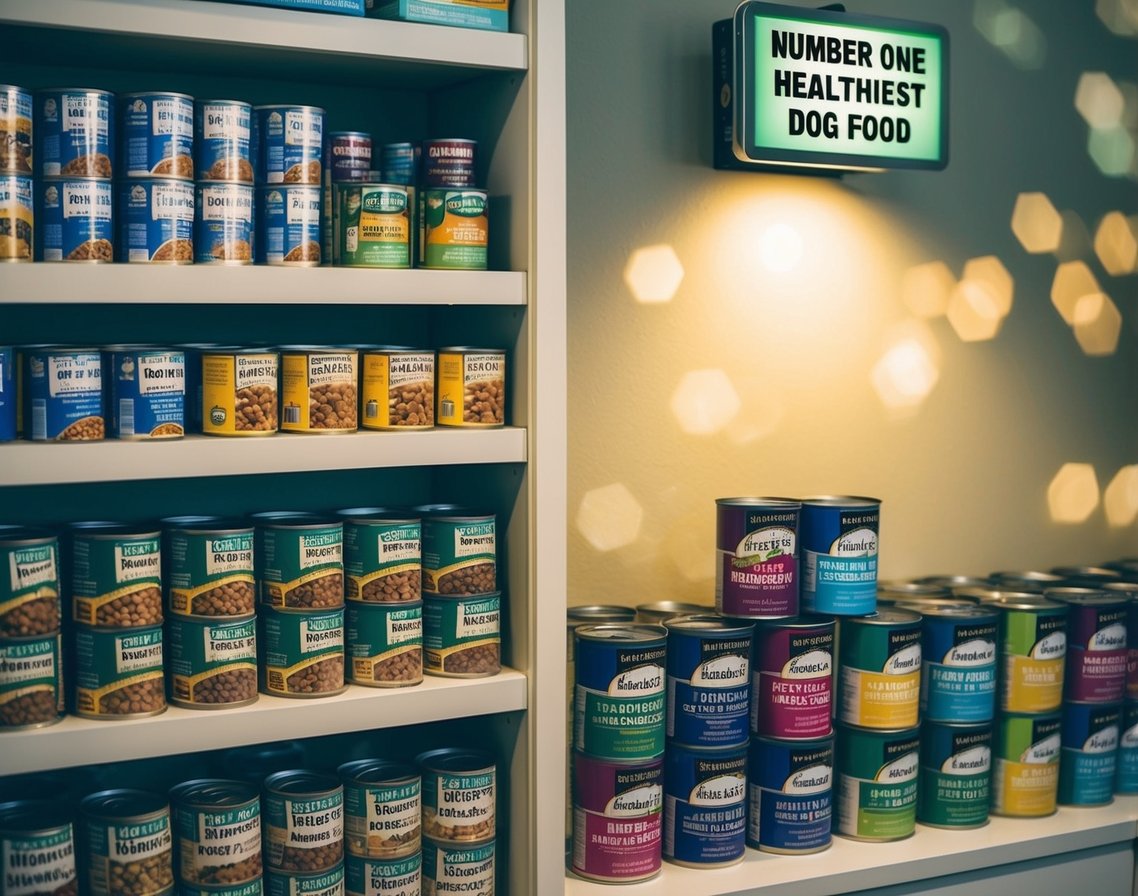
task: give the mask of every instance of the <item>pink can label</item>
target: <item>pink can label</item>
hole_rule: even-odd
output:
[[[755,663],[752,678],[752,733],[759,736],[787,739],[815,738],[830,734],[831,723],[834,624],[830,620],[811,626],[783,627],[761,624],[755,634]]]
[[[663,796],[663,775],[662,758],[627,767],[577,754],[574,758],[574,788],[572,869],[580,876],[614,882],[633,881],[653,876],[660,870]]]
[[[756,499],[720,499],[717,503],[716,609],[724,615],[747,618],[771,618],[797,615],[799,606],[798,552],[798,524],[801,506],[796,502]]]
[[[1129,648],[1127,654],[1127,673],[1126,698],[1132,700],[1138,700],[1138,648]]]

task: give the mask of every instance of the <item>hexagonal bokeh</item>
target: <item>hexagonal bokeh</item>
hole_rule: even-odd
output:
[[[1117,85],[1123,97],[1124,105],[1121,123],[1123,127],[1133,130],[1138,127],[1138,83],[1127,81],[1118,81]]]
[[[633,544],[639,536],[643,518],[643,508],[627,487],[620,483],[613,484],[590,490],[584,495],[579,506],[576,521],[577,529],[597,551],[607,552]]]
[[[973,20],[976,28],[991,44],[1004,53],[1011,62],[1023,69],[1037,69],[1042,67],[1046,58],[1047,41],[1043,33],[1029,16],[1021,10],[1008,5],[1004,0],[977,0]]]
[[[1115,177],[1125,176],[1130,170],[1135,158],[1135,145],[1133,136],[1123,127],[1117,126],[1106,129],[1091,129],[1088,138],[1088,153],[1103,175]]]
[[[1138,465],[1129,465],[1121,468],[1105,489],[1103,495],[1104,508],[1109,525],[1116,527],[1130,526],[1138,516]]]
[[[890,346],[874,366],[871,373],[871,380],[879,398],[887,408],[895,410],[918,407],[924,401],[935,386],[939,378],[938,363],[921,339],[911,335],[903,337]]]
[[[1048,486],[1047,492],[1048,504],[1051,518],[1054,522],[1074,524],[1085,522],[1099,504],[1099,488],[1093,466],[1086,463],[1071,462],[1063,465]]]
[[[990,340],[997,335],[1004,317],[1001,313],[998,300],[990,286],[982,281],[961,280],[953,291],[946,314],[948,321],[961,340],[967,342]]]
[[[1035,254],[1053,252],[1058,249],[1062,235],[1062,217],[1046,195],[1040,192],[1019,193],[1012,215],[1011,226],[1013,232],[1026,251]]]
[[[1096,13],[1110,31],[1118,36],[1127,37],[1138,36],[1138,2],[1134,0],[1096,0],[1095,7]]]
[[[902,278],[901,291],[904,304],[911,313],[921,318],[932,318],[940,316],[946,312],[951,293],[956,284],[955,278],[946,264],[938,260],[914,266],[907,269]]]
[[[727,426],[738,414],[741,404],[739,396],[729,376],[722,369],[708,369],[687,372],[673,392],[670,404],[672,412],[681,429],[688,434],[699,435],[712,435]]]
[[[1138,271],[1138,232],[1133,228],[1129,219],[1119,211],[1112,211],[1103,217],[1095,233],[1094,244],[1095,252],[1107,273],[1113,276],[1122,276]]]
[[[1083,296],[1097,293],[1101,291],[1097,280],[1087,265],[1082,260],[1062,263],[1057,269],[1051,289],[1051,301],[1066,323],[1073,326],[1075,322],[1075,310],[1079,301]]]
[[[625,282],[637,301],[646,304],[671,302],[684,276],[684,269],[674,249],[665,243],[639,248],[633,252],[624,270]]]
[[[1080,76],[1075,95],[1075,107],[1087,124],[1094,128],[1104,129],[1120,126],[1125,104],[1123,94],[1110,76],[1103,72],[1085,72]]]
[[[1093,356],[1105,356],[1114,354],[1117,349],[1122,321],[1121,313],[1109,296],[1100,292],[1085,295],[1079,298],[1075,305],[1072,326],[1076,340],[1085,354]]]
[[[985,256],[969,260],[965,265],[961,279],[986,284],[1001,314],[1005,316],[1010,312],[1013,303],[1014,283],[1012,276],[996,256]]]

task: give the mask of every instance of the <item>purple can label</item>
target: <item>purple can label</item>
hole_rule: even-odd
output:
[[[801,520],[802,570],[802,604],[805,611],[838,615],[866,616],[876,610],[877,565],[880,506],[876,499],[847,498],[826,498],[803,500]]]
[[[1127,609],[1125,605],[1101,606],[1070,604],[1068,608],[1068,643],[1065,682],[1066,699],[1077,702],[1110,703],[1121,701],[1126,691],[1128,672],[1127,621]]]
[[[663,797],[663,758],[630,764],[614,763],[574,753],[574,777],[572,870],[579,875],[595,879],[620,882],[641,880],[655,875],[660,870]]]
[[[751,732],[760,736],[795,740],[821,737],[829,733],[831,725],[834,620],[818,616],[814,623],[770,623],[757,626],[754,638],[754,665],[752,673]]]
[[[1112,798],[1122,714],[1120,704],[1111,705],[1065,702],[1062,710],[1061,749],[1059,767],[1058,802],[1067,805],[1098,805],[1109,803]]]
[[[668,626],[666,734],[674,743],[701,748],[741,746],[747,743],[750,693],[749,668],[751,646],[750,627],[692,621]]]
[[[138,93],[119,96],[122,107],[122,150],[120,157],[127,177],[141,177],[154,176],[189,180],[193,178],[192,150],[193,146],[194,109],[192,97],[177,93]]]
[[[1131,598],[1127,606],[1127,662],[1126,697],[1130,700],[1138,700],[1138,598]]]
[[[422,156],[424,186],[429,187],[464,186],[475,186],[475,170],[476,142],[468,139],[439,139],[424,142]]]
[[[729,750],[703,751],[670,745],[665,757],[662,856],[676,862],[697,865],[716,865],[733,863],[742,859],[745,849],[746,813],[746,747]]]
[[[747,498],[717,499],[716,609],[723,615],[746,618],[777,618],[797,615],[799,607],[798,548],[799,502],[776,499]]]
[[[372,167],[372,140],[369,134],[361,132],[342,131],[330,133],[328,137],[327,162],[333,182],[350,181],[367,181],[369,172]]]
[[[749,812],[747,832],[747,844],[763,851],[779,853],[813,852],[825,849],[831,842],[833,758],[833,736],[808,741],[790,742],[757,737],[751,741],[748,770]]]

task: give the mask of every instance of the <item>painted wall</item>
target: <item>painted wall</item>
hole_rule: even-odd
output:
[[[951,147],[946,171],[861,174],[838,179],[715,171],[711,166],[711,24],[730,15],[734,4],[679,0],[575,0],[567,5],[569,301],[569,604],[713,599],[716,498],[735,495],[863,494],[882,498],[880,577],[886,578],[1093,563],[1138,553],[1138,444],[1136,370],[1138,275],[1109,273],[1091,243],[1108,212],[1132,216],[1120,235],[1125,256],[1138,226],[1136,176],[1105,176],[1088,151],[1089,125],[1074,104],[1082,73],[1103,72],[1122,87],[1131,143],[1138,125],[1138,39],[1113,35],[1088,2],[1021,0],[1022,11],[992,0],[857,0],[850,10],[941,23],[951,34]],[[1062,293],[1070,326],[1051,299],[1060,263],[1082,261],[1110,302],[1088,297],[1094,284]],[[1020,194],[1045,194],[1029,222],[1053,251],[1030,252],[1011,225]],[[1053,217],[1064,222],[1058,247],[1054,243]],[[1134,4],[1103,2],[1100,8],[1133,10]]]

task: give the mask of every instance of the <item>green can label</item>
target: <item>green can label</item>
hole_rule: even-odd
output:
[[[58,605],[60,590],[57,540],[52,538],[42,543],[24,545],[0,544],[0,637],[20,637],[51,632],[59,627],[59,612]]]
[[[922,728],[920,749],[921,759],[917,817],[922,823],[939,827],[962,828],[981,826],[987,822],[990,799],[991,753],[992,732],[990,723],[957,726],[926,722]]]
[[[343,789],[339,787],[320,796],[298,797],[272,793],[265,795],[264,805],[266,863],[271,867],[292,870],[322,870],[340,861],[344,828]],[[321,867],[308,864],[303,858],[306,854],[325,864]]]
[[[343,529],[341,523],[301,527],[268,527],[258,530],[258,574],[261,581],[261,599],[267,606],[306,609],[343,605]]]
[[[162,622],[160,537],[155,533],[137,536],[87,538],[77,534],[74,540],[72,585],[73,619],[81,624],[97,626],[148,625]],[[131,610],[131,605],[136,605],[141,601],[144,605],[140,615]]]
[[[353,682],[370,686],[397,686],[422,680],[423,612],[422,602],[411,604],[350,605],[346,612],[346,650],[349,660],[349,678]]]
[[[258,642],[261,646],[261,685],[266,693],[289,696],[321,696],[344,689],[344,611],[340,609],[318,613],[294,614],[265,610],[258,614]]]
[[[187,805],[176,806],[172,814],[178,835],[179,875],[182,882],[215,884],[223,882],[228,886],[259,877],[262,869],[261,854],[261,817],[259,796],[254,798],[243,805],[207,807]]]
[[[440,896],[452,893],[474,894],[478,896],[491,896],[494,892],[495,870],[495,845],[493,841],[485,844],[464,848],[449,848],[440,844],[431,844],[423,850],[422,883],[422,896]]]
[[[1067,639],[1067,614],[1065,606],[1049,610],[1005,608],[1002,614],[1000,650],[1002,662],[1000,708],[1008,712],[1035,713],[1054,711],[1060,707],[1062,700]]]
[[[914,833],[918,790],[919,738],[917,731],[882,732],[842,727],[838,729],[836,753],[839,768],[837,793],[839,804],[837,831],[850,837],[868,840],[892,840],[906,838]]]
[[[256,620],[251,616],[244,620],[196,620],[172,618],[167,622],[167,648],[171,700],[182,705],[231,705],[255,699],[257,688]]]
[[[183,881],[179,885],[179,896],[262,896],[265,891],[262,879],[258,879],[241,884],[217,886],[211,885],[201,885],[189,884]]]
[[[423,591],[430,593],[458,595],[484,593],[496,590],[496,519],[492,516],[465,520],[429,519],[424,521],[422,547]]]
[[[416,776],[411,780],[388,783],[350,783],[345,786],[346,840],[350,853],[377,858],[393,858],[418,853],[421,843],[422,786],[420,777]]]
[[[40,833],[3,834],[3,848],[0,854],[0,881],[5,896],[38,896],[45,893],[75,892],[77,888],[75,848],[72,827],[69,823],[58,828]]]
[[[14,641],[0,641],[0,729],[39,725],[56,719],[62,709],[60,634],[53,634],[44,637]]]
[[[87,845],[89,886],[91,894],[117,894],[122,892],[121,885],[115,883],[124,872],[123,866],[143,863],[149,866],[149,884],[142,883],[137,891],[138,896],[147,896],[168,891],[173,883],[171,819],[168,810],[149,820],[115,822],[87,820]]]
[[[169,609],[173,615],[247,615],[253,612],[254,560],[253,529],[220,533],[173,531],[169,537]]]
[[[443,673],[476,674],[498,671],[500,640],[500,594],[473,597],[449,598],[426,596],[423,608],[423,625],[424,665],[429,670]]]
[[[150,715],[162,711],[166,707],[163,674],[163,630],[160,625],[149,629],[110,631],[95,629],[77,629],[74,636],[75,650],[76,712],[80,715],[99,717],[122,715]]]
[[[290,874],[269,871],[265,877],[264,892],[265,896],[344,896],[345,867],[341,864],[331,870],[320,874]]]
[[[489,228],[487,195],[484,191],[467,189],[427,189],[422,192],[422,250],[426,268],[469,270],[486,270],[487,264],[488,232]]]
[[[334,184],[335,220],[334,252],[340,250],[335,262],[343,265],[388,268],[409,268],[411,259],[411,213],[407,188],[401,185],[357,184]]]
[[[347,878],[346,891],[349,896],[421,896],[421,875],[422,855],[416,850],[414,855],[392,861],[370,859],[348,855],[346,866]]]
[[[1050,815],[1056,812],[1061,748],[1061,718],[1058,714],[1020,715],[1005,713],[998,717],[995,724],[991,811],[996,814],[1015,817],[1033,817]]]
[[[385,601],[418,598],[418,584],[412,589],[412,577],[416,578],[420,575],[422,550],[421,539],[421,523],[415,522],[350,521],[344,524],[344,563],[347,580],[346,596],[350,600],[381,602]],[[394,586],[394,590],[390,595],[385,589],[386,584]],[[408,587],[405,591],[398,589],[405,579]]]

